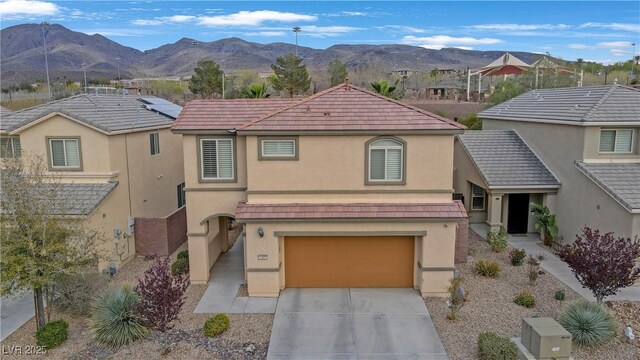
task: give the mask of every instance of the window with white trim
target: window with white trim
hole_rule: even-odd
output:
[[[486,194],[485,189],[481,187],[474,184],[471,184],[471,195],[472,199],[471,204],[471,210],[484,210],[485,208],[485,204]]]
[[[368,182],[399,182],[403,180],[404,175],[403,173],[404,169],[403,165],[404,157],[404,143],[390,139],[382,139],[370,143],[368,147]]]
[[[177,186],[177,192],[178,208],[179,208],[183,207],[186,203],[185,183],[183,182]]]
[[[79,139],[49,139],[50,160],[51,168],[56,169],[80,169],[80,156]]]
[[[296,140],[292,139],[262,139],[261,142],[261,151],[262,157],[275,158],[295,158],[296,154]]]
[[[600,134],[600,142],[599,151],[602,153],[631,153],[633,144],[634,130],[632,129],[601,129]]]
[[[19,157],[21,154],[21,150],[20,139],[16,135],[11,137],[0,137],[0,158],[10,158]]]
[[[234,169],[234,159],[233,140],[229,138],[230,139],[200,139],[200,160],[201,178],[204,180],[232,180],[235,178]]]
[[[150,136],[150,152],[151,156],[156,155],[160,153],[159,144],[159,133],[151,133]]]

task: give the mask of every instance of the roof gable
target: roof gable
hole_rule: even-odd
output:
[[[583,174],[600,187],[609,195],[629,211],[635,213],[640,211],[640,163],[585,163],[577,160],[576,166]]]

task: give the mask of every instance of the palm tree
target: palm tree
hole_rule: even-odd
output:
[[[267,98],[271,95],[267,92],[267,85],[263,83],[252,83],[249,87],[242,90],[243,97],[248,98]]]
[[[396,86],[390,85],[386,80],[382,80],[378,82],[372,82],[371,85],[374,91],[377,93],[382,95],[393,99],[397,99],[397,95],[393,92],[396,90]]]

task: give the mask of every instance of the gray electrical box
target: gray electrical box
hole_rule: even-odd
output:
[[[521,340],[526,349],[537,359],[569,359],[571,355],[571,334],[552,318],[525,318],[522,322],[522,335]]]

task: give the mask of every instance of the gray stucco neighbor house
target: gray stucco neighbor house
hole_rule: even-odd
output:
[[[534,232],[534,220],[530,213],[530,202],[545,204],[557,215],[557,222],[564,242],[571,242],[585,225],[607,232],[614,231],[617,236],[640,236],[640,145],[638,139],[640,132],[640,90],[620,85],[533,90],[477,114],[483,119],[483,131],[468,131],[458,136],[455,147],[454,189],[464,200],[471,222],[485,222],[494,228],[505,226],[510,233]]]

